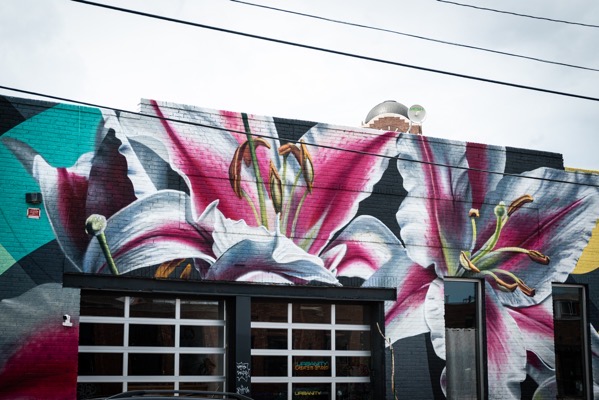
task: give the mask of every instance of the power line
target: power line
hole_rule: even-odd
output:
[[[480,77],[424,67],[367,56],[330,49],[273,38],[197,23],[129,9],[83,0],[71,0],[71,1],[84,4],[142,16],[207,29],[240,36],[307,49],[369,61],[402,67],[466,79],[539,92],[599,102],[599,98],[541,88]]]
[[[496,50],[441,40],[427,37],[393,30],[340,20],[284,9],[258,4],[248,2],[240,0],[230,0],[230,1],[241,4],[270,10],[329,22],[356,27],[389,33],[413,38],[442,44],[476,50],[502,55],[530,60],[550,64],[585,70],[594,71],[599,72],[599,69],[571,64],[548,60],[535,57],[517,54]]]
[[[445,0],[436,0],[436,1],[453,5],[472,8],[487,11],[506,14],[534,19],[567,24],[595,28],[599,28],[599,25],[588,24],[576,22],[554,19],[549,18],[530,15],[517,13],[503,10],[488,8],[466,4]]]
[[[557,183],[562,183],[588,187],[592,187],[599,188],[599,184],[589,184],[548,178],[529,176],[525,176],[518,174],[467,167],[439,163],[421,160],[416,160],[395,156],[389,156],[377,153],[373,153],[369,152],[319,144],[303,142],[294,139],[282,137],[275,137],[263,134],[252,133],[252,136],[268,139],[283,140],[293,143],[303,143],[308,146],[352,153],[361,155],[385,158],[391,160],[398,160],[446,168],[470,171],[497,175],[508,176],[523,179],[527,179]],[[131,111],[62,97],[11,87],[0,85],[0,89],[12,91],[55,100],[63,101],[75,104],[109,110],[122,113],[160,120],[207,128],[226,132],[230,132],[245,135],[245,131],[231,129],[179,119]]]

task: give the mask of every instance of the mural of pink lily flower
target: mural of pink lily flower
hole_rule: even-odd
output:
[[[15,140],[5,143],[40,183],[46,208],[59,243],[71,261],[84,272],[121,274],[178,259],[192,259],[204,279],[304,283],[315,281],[338,285],[338,276],[357,276],[365,279],[381,266],[397,257],[398,240],[378,219],[368,216],[355,217],[359,202],[367,197],[387,166],[388,158],[365,155],[360,152],[388,155],[395,154],[397,136],[394,132],[376,133],[345,131],[331,135],[331,126],[319,125],[307,132],[299,143],[280,144],[272,119],[225,112],[213,112],[152,101],[144,104],[144,112],[152,116],[105,113],[103,132],[115,138],[114,145],[83,156],[72,168],[54,168],[25,144]],[[174,191],[165,178],[168,171],[177,173],[185,183]],[[338,147],[349,148],[354,153],[338,151]],[[79,215],[82,203],[89,205]],[[175,118],[186,122],[173,122],[167,118]]]
[[[159,159],[183,177],[189,192],[160,190],[125,209],[106,222],[105,234],[119,272],[126,272],[121,265],[137,268],[146,266],[145,259],[151,259],[154,264],[177,258],[195,258],[203,275],[206,279],[249,280],[306,283],[313,280],[338,285],[337,277],[345,274],[366,278],[375,270],[395,257],[396,251],[391,243],[399,244],[397,238],[377,219],[367,216],[355,217],[359,202],[368,196],[388,164],[388,158],[364,155],[359,152],[377,153],[388,156],[396,152],[397,134],[390,132],[377,134],[347,131],[331,135],[331,126],[318,125],[307,132],[298,144],[280,144],[272,119],[227,112],[215,112],[151,101],[143,104],[143,112],[159,118],[119,118],[130,142],[143,144],[144,150],[136,150],[141,160]],[[100,246],[93,241],[85,258],[86,268],[91,272],[106,269]],[[173,238],[172,230],[180,228],[188,234],[178,237],[179,243],[160,247],[161,238]],[[338,151],[338,147],[349,148],[353,153]],[[332,239],[344,227],[342,232]]]
[[[526,350],[533,352],[553,366],[553,327],[550,302],[551,282],[564,282],[589,239],[598,216],[596,180],[589,176],[542,168],[516,176],[487,173],[483,171],[504,171],[505,149],[474,144],[459,148],[425,137],[404,137],[399,140],[400,148],[398,166],[408,193],[397,214],[406,250],[402,262],[395,266],[386,266],[375,273],[367,284],[375,286],[381,281],[394,279],[398,288],[397,300],[386,307],[386,331],[394,340],[429,332],[436,355],[446,360],[445,346],[443,278],[448,277],[480,278],[485,282],[485,301],[489,396],[496,398],[520,398],[520,381],[526,378]]]

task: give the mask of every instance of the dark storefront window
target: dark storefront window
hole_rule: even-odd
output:
[[[79,323],[79,368],[77,380],[77,399],[103,398],[126,391],[159,389],[178,390],[231,391],[249,395],[253,400],[376,400],[385,398],[385,338],[377,327],[382,325],[385,301],[397,297],[393,289],[367,288],[362,292],[333,287],[292,287],[249,285],[207,284],[203,295],[197,292],[197,285],[189,282],[177,282],[176,286],[161,280],[136,281],[143,290],[125,289],[121,292],[103,289],[102,277],[84,277],[72,275],[69,283],[76,287],[90,287],[81,291]]]
[[[371,315],[369,307],[361,304],[335,304],[310,302],[282,303],[252,300],[252,327],[251,331],[252,355],[252,397],[257,400],[372,400],[371,383],[372,356],[371,351]]]
[[[127,390],[147,389],[216,390],[222,391],[225,386],[225,335],[226,331],[224,302],[204,299],[191,299],[144,295],[139,297],[93,291],[82,291],[81,305],[79,353],[78,398],[86,399],[112,395]]]
[[[444,284],[445,304],[445,326],[447,395],[448,399],[483,399],[482,388],[484,380],[483,365],[481,353],[483,348],[482,331],[482,305],[481,286],[479,281],[462,279],[446,279]]]
[[[583,286],[574,285],[554,284],[553,289],[554,332],[556,363],[556,380],[558,392],[558,399],[587,399],[589,390],[588,343],[586,316],[586,304],[585,291]]]

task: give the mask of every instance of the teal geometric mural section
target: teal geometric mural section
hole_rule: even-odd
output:
[[[25,201],[25,194],[29,192],[40,192],[39,185],[4,145],[0,145],[0,159],[4,160],[2,177],[0,181],[0,187],[4,197],[0,203],[0,242],[3,247],[0,253],[0,275],[18,260],[39,247],[55,239],[42,203],[38,205],[28,205]],[[16,126],[1,136],[14,138],[28,144],[47,160],[52,165],[66,167],[74,165],[80,155],[93,150],[96,132],[102,117],[99,109],[89,108],[65,104],[59,104],[31,118]],[[41,208],[40,219],[27,218],[27,207]]]

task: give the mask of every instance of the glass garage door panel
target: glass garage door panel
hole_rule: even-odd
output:
[[[367,306],[356,304],[334,304],[309,302],[279,303],[252,300],[252,397],[256,400],[350,400],[354,399],[373,400],[370,388],[371,376],[371,347],[370,314]]]
[[[146,389],[194,389],[222,391],[225,386],[226,355],[224,338],[226,334],[224,302],[205,299],[191,298],[184,299],[145,295],[141,297],[135,297],[83,290],[81,300],[78,389],[78,399],[88,399],[111,395],[127,390]]]
[[[257,349],[287,349],[287,344],[288,334],[287,330],[283,329],[264,329],[256,328],[251,331],[252,348]]]

